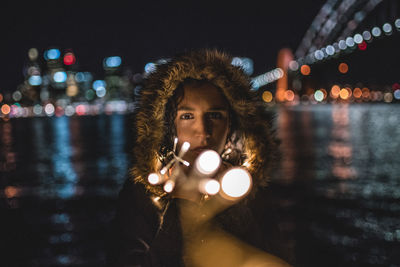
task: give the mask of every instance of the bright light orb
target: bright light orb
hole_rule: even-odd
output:
[[[208,150],[201,153],[196,160],[195,166],[196,168],[201,174],[206,175],[210,175],[216,171],[220,165],[221,161],[221,159],[218,153],[212,150]]]
[[[221,180],[221,188],[224,193],[228,196],[234,198],[239,198],[244,196],[250,189],[252,183],[250,174],[244,169],[240,168],[233,168],[226,172],[226,173]]]
[[[385,23],[382,27],[383,31],[387,34],[390,34],[392,32],[392,28],[391,24],[387,23]]]
[[[42,79],[40,75],[35,75],[31,76],[28,80],[28,83],[33,86],[37,86],[41,85],[42,81]]]
[[[175,184],[175,182],[171,180],[169,180],[164,184],[164,188],[163,186],[165,192],[169,193],[173,191]]]
[[[60,50],[58,49],[50,49],[46,51],[45,50],[44,56],[45,60],[55,60],[59,58],[61,54]]]
[[[335,53],[335,49],[332,45],[328,45],[326,48],[326,53],[329,55],[333,55]]]
[[[148,182],[151,184],[155,185],[160,183],[161,181],[161,180],[160,176],[156,173],[150,173],[148,177]]]
[[[319,102],[323,101],[324,97],[324,93],[320,90],[317,90],[314,94],[314,96],[315,100]]]
[[[199,191],[206,194],[210,195],[214,195],[217,194],[220,190],[220,186],[219,182],[214,179],[203,179],[199,184]]]
[[[62,83],[66,81],[67,80],[67,76],[66,72],[62,71],[57,71],[59,72],[55,72],[53,76],[53,80],[58,83]]]
[[[111,68],[115,68],[120,66],[122,61],[121,57],[117,56],[111,56],[113,57],[109,57],[105,58],[103,63],[105,67]]]
[[[394,23],[397,28],[399,29],[400,27],[400,19],[396,19],[395,23]]]
[[[363,39],[367,41],[370,41],[372,37],[370,32],[366,30],[366,32],[365,30],[362,34]]]
[[[360,34],[355,34],[353,38],[355,43],[358,44],[362,43],[363,39],[362,35]]]
[[[52,116],[54,114],[55,108],[53,104],[49,103],[47,104],[46,104],[44,109],[46,114],[49,116]]]
[[[377,37],[381,36],[381,31],[379,27],[374,27],[372,30],[372,35],[375,37]]]

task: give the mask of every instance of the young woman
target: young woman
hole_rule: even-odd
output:
[[[270,133],[270,128],[263,114],[263,108],[251,90],[250,80],[239,67],[233,66],[231,57],[215,50],[200,50],[181,54],[163,64],[158,65],[155,71],[146,78],[140,96],[135,114],[135,129],[134,162],[129,177],[120,193],[111,246],[112,253],[108,259],[110,266],[214,266],[234,266],[232,262],[240,266],[264,263],[275,264],[270,266],[285,266],[285,262],[260,250],[269,251],[268,245],[251,213],[246,200],[252,197],[260,186],[265,186],[268,180],[275,152],[275,145]],[[195,161],[200,154],[207,150],[214,150],[222,157],[222,165],[214,176],[217,181],[229,168],[237,166],[248,171],[253,179],[250,193],[244,199],[215,201],[218,197],[209,197],[194,187],[188,187],[187,184],[199,178],[192,177]],[[162,183],[154,184],[148,182],[149,173],[157,173],[179,154],[184,142],[188,142],[190,146],[187,152],[171,166],[163,177],[167,181],[174,176],[175,187],[167,193]],[[258,259],[258,263],[248,261]]]

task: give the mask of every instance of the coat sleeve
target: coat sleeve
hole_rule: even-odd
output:
[[[152,202],[150,198],[146,195],[145,190],[141,185],[137,185],[127,180],[119,194],[116,213],[115,217],[111,223],[111,227],[107,244],[107,266],[129,266],[154,267],[159,266],[157,256],[151,248],[155,236],[159,226],[159,211]]]

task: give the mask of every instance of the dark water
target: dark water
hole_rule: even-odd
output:
[[[336,105],[304,106],[275,109],[277,132],[281,142],[282,161],[268,189],[260,192],[258,199],[266,204],[258,206],[258,217],[268,218],[270,210],[262,207],[273,207],[284,238],[284,245],[291,258],[296,260],[296,266],[400,266],[400,116],[400,106],[379,104],[373,105]],[[130,165],[131,139],[130,115],[101,115],[89,117],[74,117],[14,119],[7,122],[0,122],[0,250],[1,266],[103,266],[105,258],[105,238],[107,226],[113,215],[116,198]]]

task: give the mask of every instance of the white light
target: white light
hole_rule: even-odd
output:
[[[106,94],[106,89],[103,87],[98,87],[96,91],[96,95],[101,98],[105,96]]]
[[[290,61],[289,63],[289,66],[290,70],[295,71],[297,71],[299,67],[299,66],[298,62],[293,60],[294,61]]]
[[[374,27],[372,30],[372,35],[375,37],[379,37],[381,35],[381,31],[379,27]]]
[[[163,186],[165,192],[169,193],[173,191],[175,184],[175,182],[171,180],[169,180],[164,184],[164,188]]]
[[[390,34],[392,31],[392,27],[389,23],[385,23],[382,27],[383,31],[387,34]]]
[[[324,53],[320,50],[316,50],[314,53],[314,57],[318,60],[322,60],[324,57]]]
[[[100,88],[106,88],[106,82],[103,80],[95,80],[92,85],[94,90],[96,91]]]
[[[363,38],[361,34],[355,34],[354,37],[354,42],[357,44],[359,44],[363,42]]]
[[[394,24],[399,30],[400,28],[400,19],[396,19],[395,23]]]
[[[249,190],[251,186],[251,177],[249,173],[245,170],[241,168],[232,168],[224,175],[221,181],[221,187],[223,191],[226,195],[230,197],[237,198],[244,196]]]
[[[57,71],[59,72],[55,72],[53,76],[53,80],[58,83],[62,83],[66,81],[67,80],[67,76],[66,72],[62,71]]]
[[[199,190],[203,193],[209,194],[210,195],[214,195],[218,193],[220,189],[220,185],[219,182],[214,179],[203,179],[199,184]]]
[[[339,48],[339,49],[344,50],[347,48],[346,41],[344,40],[340,40],[338,44]]]
[[[196,160],[196,161],[195,165],[197,170],[202,174],[206,175],[210,175],[215,172],[218,168],[221,162],[221,161],[220,157],[218,153],[212,150],[208,150],[201,153]]]
[[[366,30],[367,31],[364,31],[362,35],[364,40],[368,41],[371,40],[372,37],[370,32]]]
[[[314,93],[314,97],[316,101],[321,102],[324,98],[324,93],[322,91],[318,90]]]
[[[400,100],[400,89],[398,89],[394,91],[394,98],[398,100]]]
[[[181,147],[178,157],[180,158],[184,156],[183,155],[187,152],[190,147],[190,143],[186,142],[184,142]]]
[[[33,113],[36,115],[40,115],[42,113],[43,109],[41,105],[40,104],[36,104],[33,108]]]
[[[156,173],[150,173],[148,177],[148,179],[149,183],[155,185],[159,183],[160,183],[161,179],[159,175]]]
[[[68,116],[72,116],[75,112],[75,110],[73,106],[69,105],[67,107],[66,105],[65,111],[65,115]]]
[[[42,83],[42,79],[40,75],[35,75],[31,76],[28,80],[28,83],[33,86],[37,86],[41,84]]]
[[[326,53],[329,55],[333,55],[335,53],[335,49],[332,45],[328,45],[326,48]]]
[[[45,111],[48,116],[50,116],[54,114],[55,109],[53,104],[49,103],[45,106]]]
[[[346,40],[346,45],[349,47],[353,47],[355,45],[354,40],[352,37],[347,37]]]

